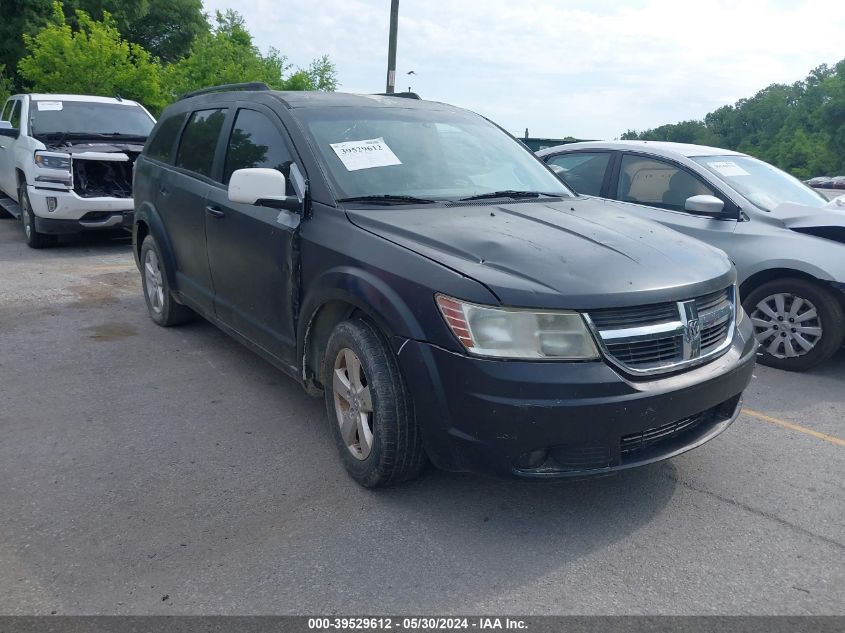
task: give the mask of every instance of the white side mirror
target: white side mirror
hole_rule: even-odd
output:
[[[230,178],[228,192],[228,199],[232,202],[253,205],[264,206],[294,210],[298,208],[301,202],[297,196],[286,196],[287,179],[279,170],[264,168],[248,168],[234,171]]]
[[[686,199],[685,204],[685,210],[696,213],[716,216],[722,214],[724,209],[724,202],[712,195],[695,195]]]

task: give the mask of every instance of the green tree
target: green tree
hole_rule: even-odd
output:
[[[161,66],[143,47],[123,40],[113,19],[107,12],[101,21],[95,21],[82,10],[75,14],[79,29],[73,30],[66,20],[60,3],[55,1],[53,16],[49,24],[36,35],[24,35],[28,55],[19,61],[19,74],[30,90],[48,92],[68,92],[110,96],[119,95],[140,101],[157,112],[164,104],[160,84]]]
[[[0,104],[3,104],[14,90],[14,83],[11,78],[6,75],[5,69],[5,65],[0,64]]]
[[[703,121],[688,121],[661,126],[640,132],[628,129],[621,138],[691,142],[743,151],[780,167],[800,177],[826,174],[845,173],[845,86],[845,59],[832,68],[822,65],[812,70],[804,80],[789,85],[774,84],[765,88],[750,98],[741,99],[734,104],[721,107],[705,116]]]
[[[3,18],[0,22],[0,65],[4,66],[8,76],[15,84],[15,88],[20,87],[17,81],[17,65],[19,61],[26,53],[24,35],[33,35],[46,25],[51,15],[53,6],[51,0],[3,0],[1,4]]]
[[[224,13],[216,12],[216,26],[196,39],[188,56],[167,67],[164,76],[164,88],[168,97],[172,98],[189,91],[212,85],[253,81],[262,81],[274,89],[287,90],[333,90],[337,87],[336,73],[333,63],[325,56],[315,61],[305,70],[295,70],[284,55],[272,47],[263,55],[254,43],[251,34],[247,31],[242,16],[233,10],[229,10]]]
[[[76,12],[80,9],[96,20],[102,20],[106,13],[110,14],[124,39],[141,46],[164,63],[174,62],[188,54],[195,39],[210,28],[203,10],[202,0],[64,0],[64,9],[66,18],[72,27],[76,27]]]

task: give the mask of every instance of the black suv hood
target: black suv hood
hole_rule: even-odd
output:
[[[689,298],[727,287],[736,277],[731,263],[723,252],[651,222],[643,221],[625,213],[626,204],[586,198],[548,202],[535,201],[505,204],[469,204],[457,206],[402,206],[373,209],[346,209],[350,221],[364,229],[440,263],[487,286],[505,306],[587,309],[638,305]]]

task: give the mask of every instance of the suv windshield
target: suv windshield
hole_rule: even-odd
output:
[[[767,163],[748,156],[726,155],[728,156],[711,156],[693,157],[693,159],[756,205],[767,212],[784,203],[795,203],[820,208],[827,204],[827,199],[790,175]]]
[[[478,115],[461,111],[388,107],[334,107],[294,110],[295,115],[303,121],[333,182],[338,199],[386,196],[422,200],[453,200],[501,192],[502,197],[529,198],[539,195],[569,196],[573,194],[524,147]]]
[[[30,127],[32,136],[51,134],[73,134],[148,136],[154,124],[150,116],[138,105],[76,101],[40,100],[32,102],[30,110]]]

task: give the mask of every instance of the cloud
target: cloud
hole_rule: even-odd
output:
[[[679,120],[702,117],[707,111],[749,95],[774,82],[794,82],[817,65],[841,60],[845,38],[845,15],[823,0],[801,2],[644,0],[622,4],[607,0],[513,2],[509,0],[464,0],[448,2],[401,0],[400,11],[397,89],[412,87],[426,97],[474,109],[516,133],[528,127],[534,136],[597,138],[614,137],[629,128],[641,129]],[[239,8],[260,47],[275,46],[301,67],[325,52],[336,62],[343,89],[355,92],[384,91],[389,0],[258,1]],[[224,0],[207,0],[208,10],[232,6]]]

